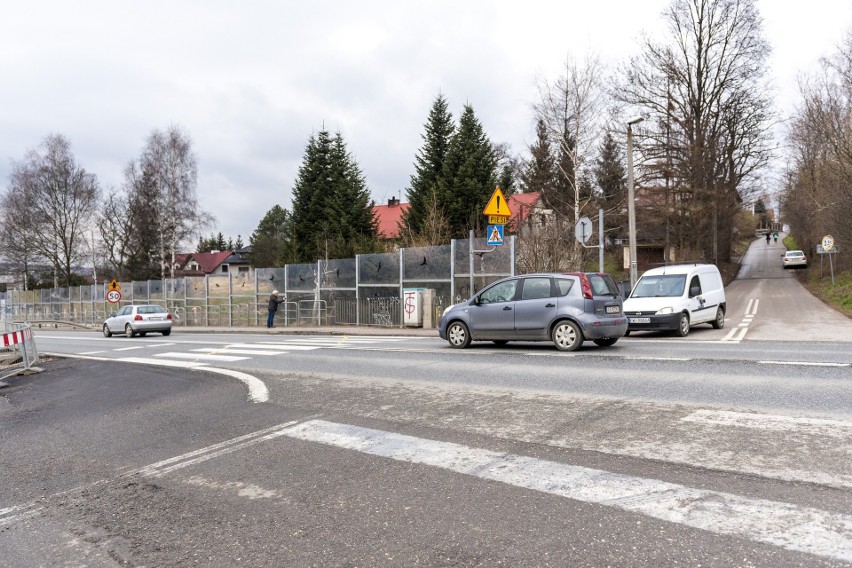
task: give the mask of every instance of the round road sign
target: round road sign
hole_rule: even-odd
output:
[[[110,290],[106,296],[107,301],[111,303],[118,303],[121,299],[121,292],[117,290]]]

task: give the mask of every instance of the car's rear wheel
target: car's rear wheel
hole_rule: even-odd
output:
[[[597,345],[603,347],[608,347],[614,345],[618,340],[618,338],[602,338],[600,339],[596,339],[592,341]]]
[[[171,332],[170,328],[169,330],[164,330],[162,333],[163,336],[169,336]]]
[[[112,333],[109,328],[107,324],[105,323],[103,326],[103,335],[108,338],[112,336]]]
[[[720,329],[724,327],[725,323],[725,311],[720,305],[717,310],[716,317],[711,324],[714,329]]]
[[[460,349],[465,348],[470,344],[471,340],[470,333],[467,326],[463,322],[457,321],[450,324],[447,331],[447,337],[451,347]]]
[[[675,331],[676,335],[680,337],[685,337],[689,334],[690,328],[690,322],[688,314],[682,312],[679,322],[678,327]]]
[[[551,336],[552,340],[558,349],[562,351],[573,351],[579,348],[583,341],[582,333],[579,328],[574,322],[568,320],[564,320],[557,323],[552,332]]]
[[[126,337],[131,338],[135,336],[135,333],[131,325],[128,322],[125,327],[125,333]]]

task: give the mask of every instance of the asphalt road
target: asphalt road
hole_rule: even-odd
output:
[[[695,328],[686,339],[638,333],[605,350],[590,344],[577,353],[560,353],[548,344],[479,345],[457,352],[435,337],[236,335],[175,333],[167,338],[103,338],[94,333],[43,331],[36,334],[40,350],[81,356],[44,363],[45,374],[10,379],[11,386],[0,391],[0,471],[7,489],[0,497],[0,565],[21,566],[843,566],[852,565],[852,334],[852,325],[818,303],[813,306],[793,274],[780,270],[780,252],[760,241],[745,258],[742,277],[728,288],[728,325],[722,330]]]

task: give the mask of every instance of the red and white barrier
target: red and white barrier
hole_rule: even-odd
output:
[[[28,340],[32,339],[31,328],[28,327],[21,330],[5,333],[2,336],[2,343],[3,347],[10,347],[21,344]]]
[[[17,329],[0,334],[1,339],[0,342],[0,350],[10,350],[14,352],[20,352],[23,365],[25,369],[28,369],[38,361],[38,352],[31,328],[30,324],[21,324]]]

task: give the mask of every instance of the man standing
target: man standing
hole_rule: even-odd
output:
[[[279,299],[278,294],[279,294],[278,290],[273,290],[273,291],[269,298],[268,305],[268,311],[267,328],[273,328],[275,314],[278,308],[279,304],[285,301],[286,297]]]

